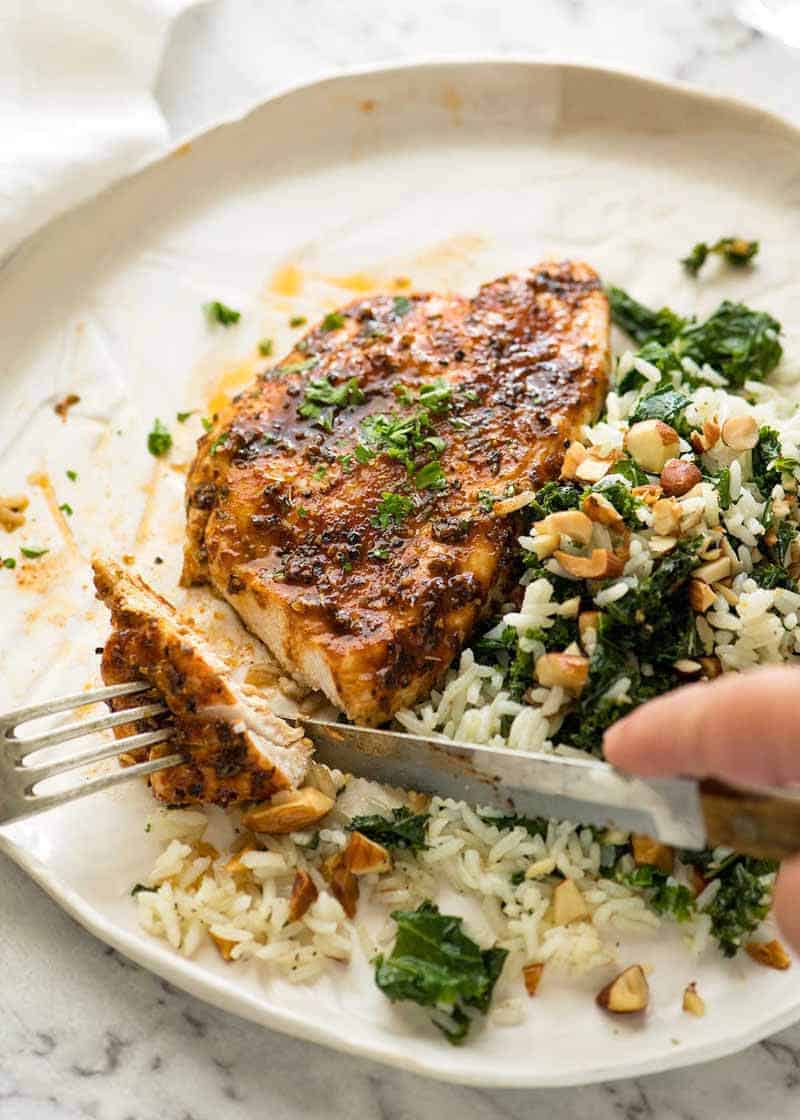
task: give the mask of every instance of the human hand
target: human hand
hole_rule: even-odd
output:
[[[779,786],[800,783],[800,674],[795,668],[769,667],[742,674],[728,673],[715,680],[686,686],[641,706],[607,730],[604,741],[605,758],[614,765],[643,777],[689,776],[715,777],[736,783]],[[782,863],[775,889],[772,909],[785,937],[800,952],[800,855]]]

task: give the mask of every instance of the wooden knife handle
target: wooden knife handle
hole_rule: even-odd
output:
[[[720,781],[708,779],[699,783],[700,798],[710,847],[723,846],[757,858],[781,860],[800,853],[800,792],[751,789],[732,786]]]

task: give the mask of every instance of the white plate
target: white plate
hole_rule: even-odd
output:
[[[583,257],[643,298],[706,311],[724,294],[752,301],[797,325],[800,283],[793,253],[800,220],[800,136],[786,124],[746,107],[622,75],[566,65],[506,62],[434,64],[338,77],[284,94],[239,122],[220,127],[55,224],[17,255],[0,276],[0,493],[24,489],[34,494],[30,522],[17,537],[0,536],[0,555],[15,550],[20,539],[52,549],[43,559],[0,574],[0,708],[97,682],[94,648],[106,634],[105,611],[93,603],[86,559],[96,545],[130,555],[159,588],[174,595],[182,529],[182,475],[148,456],[144,439],[155,415],[169,422],[177,441],[172,462],[187,462],[200,422],[175,423],[177,409],[205,408],[223,369],[229,390],[248,373],[236,368],[264,335],[286,345],[290,313],[316,314],[349,298],[353,288],[409,275],[415,285],[470,290],[479,282],[554,254]],[[156,847],[142,826],[152,804],[145,790],[131,787],[6,829],[0,843],[71,914],[109,944],[188,991],[267,1026],[440,1078],[483,1085],[545,1086],[634,1075],[726,1055],[800,1017],[800,978],[759,968],[747,959],[725,964],[714,952],[697,964],[681,948],[676,932],[624,949],[623,959],[652,962],[653,1005],[643,1025],[612,1022],[591,1001],[599,977],[544,984],[522,1027],[485,1029],[464,1048],[452,1048],[414,1015],[392,1008],[374,988],[366,962],[340,969],[310,990],[222,964],[212,951],[190,962],[138,931],[128,890],[147,871]],[[762,238],[762,257],[753,272],[689,280],[675,262],[696,240],[731,233]],[[239,327],[209,333],[199,307],[218,298],[244,311]],[[680,992],[697,978],[709,1012],[698,1021],[680,1012]],[[52,508],[66,500],[75,510],[67,543],[57,529]],[[52,411],[53,400],[71,390],[82,396],[64,424]],[[56,499],[28,480],[31,471],[47,471]],[[225,610],[217,606],[205,619],[225,629]]]

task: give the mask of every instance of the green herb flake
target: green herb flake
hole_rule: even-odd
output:
[[[150,454],[156,457],[161,457],[167,454],[171,448],[173,442],[171,434],[169,431],[158,418],[155,419],[153,427],[147,438],[147,447]]]
[[[211,444],[209,451],[212,456],[217,455],[220,450],[228,446],[230,436],[229,432],[224,431],[219,435],[217,436]]]
[[[447,480],[441,464],[438,460],[433,460],[423,466],[414,473],[414,484],[418,489],[443,490],[447,485]]]
[[[434,1010],[432,1020],[452,1044],[460,1044],[467,1036],[472,1021],[466,1009],[487,1013],[494,987],[508,955],[506,950],[499,948],[483,950],[462,931],[462,918],[439,913],[438,906],[425,900],[416,911],[395,911],[391,915],[399,927],[394,947],[389,957],[379,956],[375,963],[375,982],[391,1001],[411,1001]]]
[[[401,494],[383,491],[381,495],[381,500],[377,508],[376,514],[372,517],[371,522],[373,526],[383,529],[399,524],[414,508],[413,499]]]
[[[710,246],[704,242],[697,243],[687,257],[681,259],[681,263],[689,273],[696,276],[711,253],[719,255],[730,265],[739,266],[750,264],[759,251],[760,246],[758,241],[752,241],[741,238],[725,237],[720,239]]]
[[[346,319],[342,312],[334,311],[329,313],[322,319],[321,328],[324,332],[329,332],[341,329],[345,326]]]
[[[266,338],[259,341],[258,348],[259,355],[263,357],[268,357],[272,355],[274,350],[274,344],[272,339]]]
[[[177,412],[176,417],[177,421],[182,424],[186,422],[191,416],[195,415],[196,410],[190,410],[192,411]]]
[[[289,326],[292,328],[298,328],[307,324],[307,317],[303,315],[293,315],[289,321]]]
[[[299,415],[312,420],[320,427],[328,431],[332,431],[334,414],[343,408],[363,403],[365,397],[356,378],[351,378],[339,385],[333,385],[326,377],[310,381],[305,391],[303,400],[298,409]]]
[[[16,569],[16,559],[12,557],[7,557],[2,560],[2,566],[7,569]]]
[[[312,476],[315,480],[319,481],[323,480],[326,476],[328,468],[323,465],[319,465],[313,472]]]
[[[69,469],[65,473],[67,478],[72,482],[76,482],[78,478],[78,474],[75,470]]]
[[[212,429],[214,421],[207,417],[201,417],[201,423],[203,428],[207,433]]]
[[[241,313],[219,301],[211,301],[203,305],[203,309],[210,324],[218,324],[226,328],[238,323],[241,317]]]
[[[287,364],[289,365],[278,367],[272,371],[275,376],[287,376],[305,372],[315,367],[318,364],[319,358],[312,358],[303,361]]]
[[[357,816],[353,818],[348,826],[349,831],[356,831],[373,841],[393,850],[408,850],[416,852],[424,850],[427,846],[426,839],[429,814],[414,814],[406,806],[393,810],[390,817],[379,815]]]
[[[393,299],[393,312],[396,317],[404,317],[411,309],[412,305],[412,301],[408,298],[404,296],[395,296]]]
[[[74,511],[72,507],[68,503],[64,502],[57,507],[67,516],[73,516]]]
[[[20,551],[23,556],[29,559],[37,559],[43,556],[49,552],[49,548],[40,548],[29,546],[21,546]]]

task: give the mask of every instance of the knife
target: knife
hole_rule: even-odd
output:
[[[697,781],[684,778],[645,780],[626,775],[598,759],[480,746],[467,743],[312,719],[301,715],[296,718],[315,745],[315,759],[327,766],[390,786],[399,787],[522,816],[552,818],[646,834],[670,846],[693,850],[721,846],[760,858],[781,859],[800,852],[800,792],[753,787],[740,787],[714,780]]]

